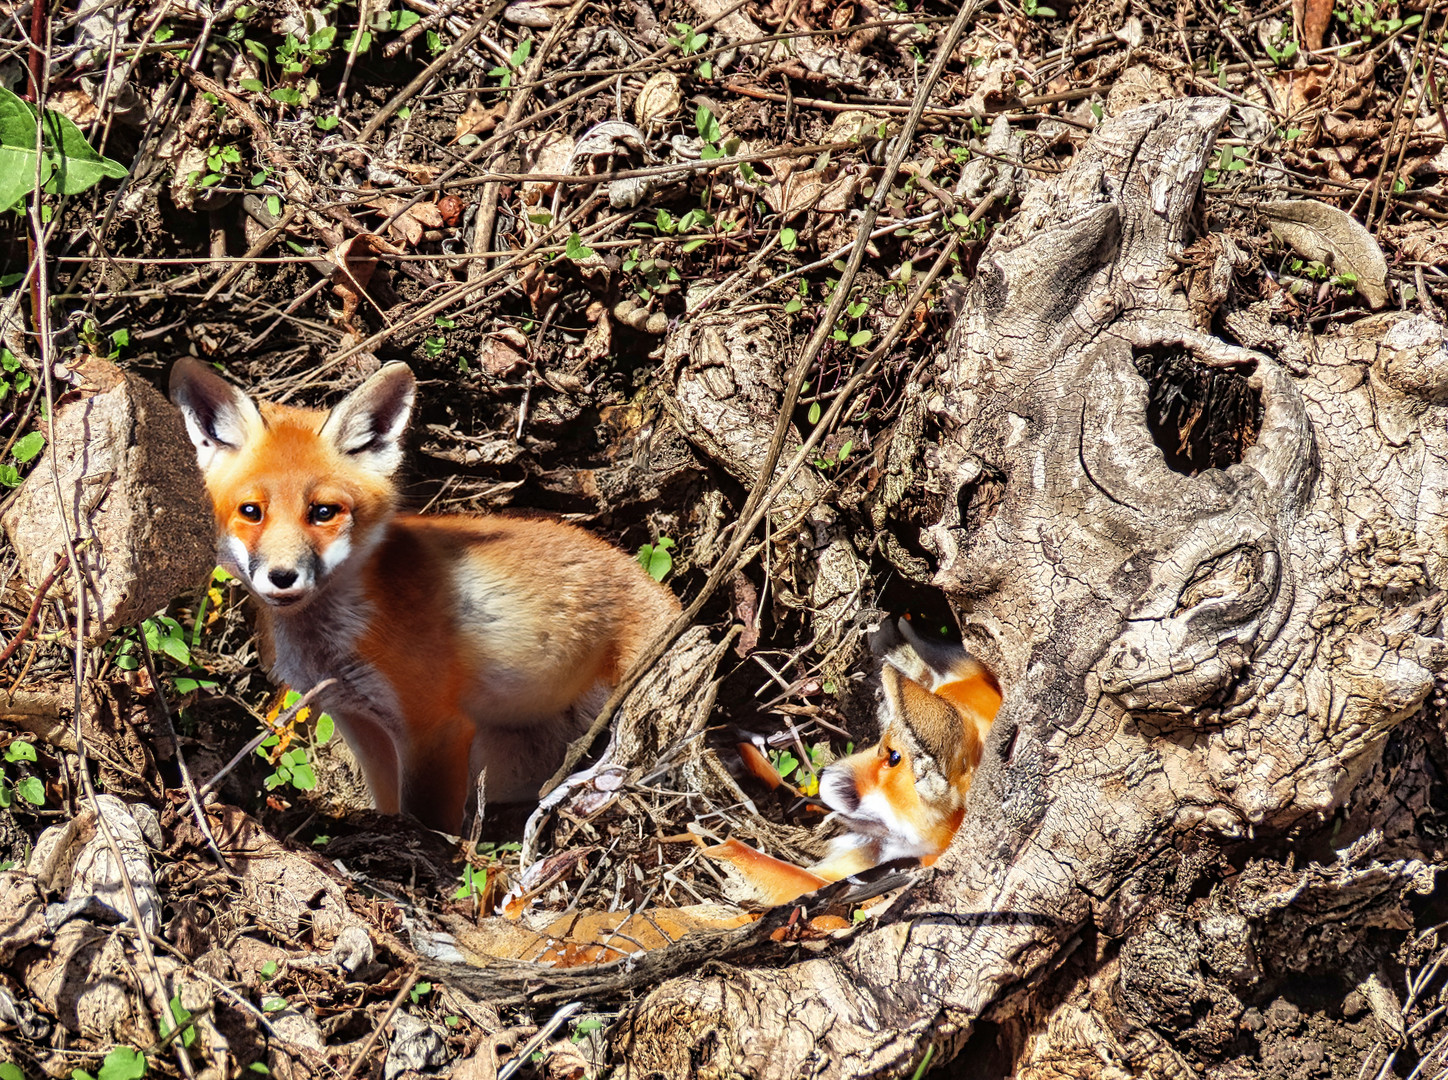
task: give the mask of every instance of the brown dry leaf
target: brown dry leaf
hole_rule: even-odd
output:
[[[1324,36],[1332,16],[1333,6],[1332,0],[1305,0],[1301,24],[1303,37],[1308,51],[1317,51],[1323,47]]]
[[[83,89],[73,88],[51,95],[47,103],[49,107],[64,115],[78,126],[85,127],[97,119],[100,113],[93,99]]]
[[[1448,233],[1441,225],[1423,221],[1415,221],[1397,225],[1385,226],[1387,242],[1409,260],[1439,266],[1448,265]]]
[[[560,293],[561,289],[557,284],[554,275],[548,273],[542,264],[534,263],[523,271],[519,282],[534,314],[540,316]]]
[[[610,354],[612,343],[612,320],[605,316],[599,318],[589,327],[582,345],[582,358],[590,362],[602,359]]]
[[[331,281],[343,304],[342,325],[349,330],[357,331],[354,321],[356,311],[378,265],[378,256],[400,254],[399,250],[375,234],[367,233],[349,238],[329,253],[329,260],[335,268]]]
[[[419,202],[402,211],[389,225],[389,231],[403,239],[411,246],[415,247],[422,243],[426,229],[442,229],[445,223],[442,213],[435,203]],[[401,200],[384,200],[380,208],[390,216],[406,204]]]
[[[485,370],[494,376],[501,377],[506,375],[526,364],[526,357],[497,335],[490,335],[483,340],[478,356],[478,361]]]
[[[1356,275],[1356,289],[1374,309],[1382,307],[1389,299],[1386,283],[1386,261],[1376,241],[1363,225],[1343,211],[1325,204],[1306,200],[1280,200],[1262,204],[1261,211],[1268,219],[1272,232],[1305,258],[1322,262],[1340,272],[1347,271]]]
[[[848,210],[859,191],[863,178],[857,174],[847,174],[841,176],[824,188],[819,197],[816,209],[822,212],[842,213]]]
[[[575,147],[575,140],[565,132],[555,130],[546,133],[529,145],[525,151],[526,172],[561,175],[567,172]],[[525,203],[531,205],[537,204],[541,198],[552,194],[557,185],[549,181],[527,181],[522,184],[522,196]]]
[[[491,132],[506,116],[506,104],[501,102],[486,106],[478,96],[472,96],[456,120],[456,133],[453,142],[470,135],[483,135]]]
[[[782,214],[786,221],[810,209],[818,202],[824,186],[822,174],[814,169],[793,171],[780,183],[769,185],[764,192],[764,199],[771,208]]]

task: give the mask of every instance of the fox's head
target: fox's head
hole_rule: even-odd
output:
[[[882,664],[881,677],[884,692],[882,736],[877,745],[828,766],[821,775],[819,795],[849,832],[871,839],[878,848],[880,861],[906,857],[926,858],[944,852],[963,819],[965,798],[982,753],[984,737],[1001,701],[1000,690],[992,674],[957,646],[932,645],[927,654],[915,653],[910,664],[921,681],[902,670],[903,657],[893,657]]]
[[[300,607],[319,593],[337,570],[378,540],[394,509],[395,489],[391,478],[402,460],[401,440],[415,396],[415,380],[407,365],[388,364],[328,412],[256,402],[197,360],[183,359],[172,368],[169,394],[181,411],[213,503],[218,526],[220,562],[273,609]]]

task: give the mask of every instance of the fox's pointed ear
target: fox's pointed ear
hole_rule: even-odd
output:
[[[968,733],[955,706],[888,662],[881,667],[881,679],[884,693],[888,724],[897,724],[905,729],[946,775],[951,776],[958,772],[973,749],[967,742],[977,740],[973,726]]]
[[[256,405],[247,395],[218,375],[208,366],[192,358],[181,358],[172,368],[169,383],[170,399],[180,409],[189,435],[196,449],[199,466],[205,474],[221,456],[237,451],[265,426]]]
[[[416,384],[413,374],[404,363],[390,363],[369,378],[331,411],[321,429],[321,435],[332,442],[339,452],[355,458],[363,466],[382,475],[391,475],[402,462],[401,438],[409,420],[415,396]]]

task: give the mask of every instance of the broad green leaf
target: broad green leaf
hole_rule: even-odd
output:
[[[24,1074],[18,1066],[11,1062],[0,1063],[0,1080],[25,1080]]]
[[[35,748],[30,742],[23,740],[15,740],[6,749],[4,755],[6,761],[11,762],[25,761],[35,763],[37,759]]]
[[[38,778],[32,776],[21,779],[16,785],[16,791],[22,799],[36,807],[44,806],[45,800],[44,783]]]
[[[16,441],[11,451],[13,457],[18,461],[23,463],[31,461],[41,452],[45,443],[44,435],[38,431],[33,431]]]
[[[594,250],[583,243],[579,234],[575,232],[570,234],[565,245],[565,256],[574,261],[580,261],[590,258],[595,254]]]
[[[641,546],[638,555],[638,560],[640,564],[651,577],[660,582],[666,577],[672,568],[672,557],[661,539],[660,544],[645,544]]]
[[[98,154],[90,147],[80,129],[66,117],[52,110],[45,110],[43,150],[39,164],[39,179],[47,192],[73,194],[86,190],[104,178],[120,179],[126,175],[126,166]],[[33,190],[37,176],[36,131],[38,114],[34,107],[7,89],[0,87],[0,208],[11,208]]]
[[[321,713],[318,718],[315,733],[317,745],[325,745],[332,739],[335,731],[335,724],[333,719],[328,713]]]

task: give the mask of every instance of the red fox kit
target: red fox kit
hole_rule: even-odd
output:
[[[732,864],[756,900],[773,905],[786,903],[827,883],[895,859],[916,857],[929,865],[948,848],[963,818],[965,798],[982,754],[984,741],[1002,698],[995,678],[960,646],[923,639],[903,620],[899,621],[903,642],[887,629],[875,645],[886,653],[880,676],[884,692],[882,735],[877,745],[829,765],[820,775],[820,797],[847,831],[832,841],[826,858],[806,869],[782,862],[731,839],[707,852]]]
[[[561,523],[491,517],[397,515],[394,478],[415,393],[415,379],[405,364],[388,364],[328,412],[255,402],[201,363],[183,358],[171,371],[171,397],[181,410],[216,511],[221,561],[258,599],[262,655],[275,679],[303,690],[328,677],[337,680],[318,703],[333,715],[359,761],[378,809],[407,812],[435,829],[458,831],[476,778],[484,769],[487,799],[502,802],[530,800],[636,657],[680,609],[676,599],[627,555],[580,529]]]

